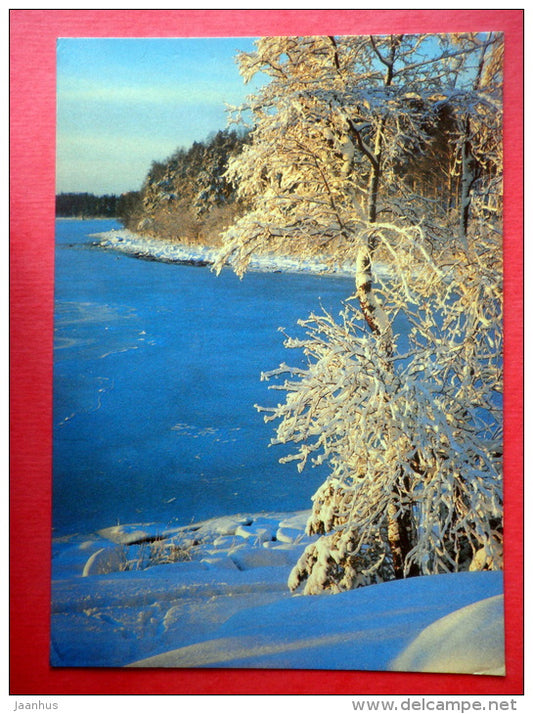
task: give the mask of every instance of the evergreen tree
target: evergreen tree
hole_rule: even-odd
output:
[[[216,242],[218,235],[244,208],[237,200],[234,185],[225,177],[229,159],[239,153],[247,138],[236,131],[223,130],[216,133],[206,142],[194,142],[189,149],[178,148],[166,162],[153,162],[141,190],[141,210],[136,225],[130,224],[132,228],[175,240],[189,242]]]

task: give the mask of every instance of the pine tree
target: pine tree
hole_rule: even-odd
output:
[[[205,142],[194,142],[189,149],[179,148],[164,162],[153,162],[144,182],[141,192],[141,211],[132,216],[132,228],[175,241],[192,242],[212,242],[225,226],[234,221],[236,216],[242,211],[242,206],[237,203],[234,187],[227,179],[225,174],[229,158],[239,153],[246,137],[234,131],[223,130],[216,133]]]

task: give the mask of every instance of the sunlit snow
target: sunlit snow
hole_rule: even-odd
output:
[[[97,240],[100,247],[110,250],[114,250],[141,258],[180,263],[203,265],[209,265],[214,263],[218,254],[218,249],[202,245],[194,246],[171,242],[153,237],[146,238],[127,229],[116,229],[92,236]],[[343,266],[334,268],[317,258],[308,258],[301,260],[289,256],[271,255],[253,255],[250,265],[250,270],[294,272],[333,273],[339,275],[352,277],[354,273],[354,263],[346,262]],[[386,271],[385,265],[374,265],[374,271],[382,276]]]
[[[62,539],[56,543],[53,564],[51,663],[57,666],[229,667],[387,670],[392,668],[408,670],[504,673],[502,607],[498,595],[502,593],[502,574],[498,572],[460,573],[409,579],[371,586],[336,595],[304,596],[290,593],[286,585],[289,573],[309,538],[303,534],[308,511],[230,516],[167,531],[156,524],[110,527],[86,539]],[[175,556],[176,562],[149,565],[150,548]]]

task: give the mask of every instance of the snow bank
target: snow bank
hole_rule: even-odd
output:
[[[497,572],[466,573],[416,578],[376,585],[337,595],[304,596],[289,593],[286,583],[291,569],[310,538],[303,533],[309,511],[293,513],[239,514],[168,530],[154,524],[136,524],[102,529],[92,537],[64,538],[54,544],[53,559],[51,661],[54,666],[215,667],[383,670],[388,668],[503,673],[503,621],[497,600],[481,603],[502,593],[502,574]],[[470,648],[466,648],[461,633],[467,633]]]
[[[126,229],[121,229],[94,234],[90,237],[99,239],[93,244],[97,247],[122,252],[137,258],[202,266],[208,266],[214,263],[218,253],[217,249],[204,246],[191,246],[151,237],[140,236]],[[342,267],[332,268],[320,259],[307,259],[303,261],[288,256],[270,255],[253,256],[250,265],[250,270],[266,272],[275,272],[310,273],[319,274],[328,273],[352,277],[355,272],[355,263],[346,262]],[[386,269],[381,266],[374,266],[377,272],[383,273]]]
[[[440,619],[425,629],[392,664],[392,669],[401,671],[446,672],[453,671],[463,673],[505,675],[504,648],[503,595],[498,595],[469,605]]]
[[[461,574],[387,583],[336,595],[299,596],[238,612],[220,627],[214,638],[138,662],[134,666],[167,667],[227,667],[386,670],[391,668],[395,653],[401,652],[414,633],[420,631],[440,613],[477,598],[498,587],[498,577],[469,578]],[[423,650],[425,657],[420,659],[424,671],[475,672],[481,669],[494,670],[503,666],[503,645],[501,637],[493,638],[494,632],[503,632],[501,617],[494,622],[484,622],[483,615],[494,617],[493,609],[479,613],[480,617],[476,621],[477,637],[465,651],[461,635],[462,619],[451,616],[441,635],[447,640],[443,643],[437,634],[424,642]],[[417,669],[415,659],[415,666],[403,667],[401,656],[396,659],[396,669]]]

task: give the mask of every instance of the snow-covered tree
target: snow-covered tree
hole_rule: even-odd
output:
[[[293,590],[305,582],[304,592],[337,591],[381,580],[472,567],[500,567],[502,530],[501,446],[502,432],[501,395],[501,228],[498,213],[487,219],[481,186],[490,183],[492,199],[501,179],[499,120],[501,87],[487,68],[502,54],[500,36],[394,36],[382,37],[271,37],[258,40],[256,52],[238,56],[245,81],[261,70],[271,79],[245,106],[255,121],[250,144],[231,162],[227,177],[238,182],[239,195],[254,207],[226,232],[218,270],[228,261],[241,276],[254,252],[281,252],[304,257],[319,254],[333,266],[349,261],[354,267],[355,286],[338,319],[323,310],[300,322],[305,335],[285,340],[287,347],[303,350],[307,364],[297,367],[281,366],[264,377],[287,376],[274,387],[287,393],[284,402],[266,410],[266,420],[279,419],[274,443],[294,442],[298,449],[284,461],[296,460],[301,471],[307,463],[329,463],[330,475],[314,496],[308,531],[321,537],[305,550],[288,583]],[[416,164],[429,155],[440,161],[443,178],[453,169],[462,188],[461,204],[452,205],[453,180],[444,180],[440,197],[424,189],[428,176]],[[492,145],[491,160],[477,160],[483,150],[481,138]],[[456,142],[453,150],[437,150],[448,140]]]
[[[239,152],[246,139],[246,135],[234,131],[224,130],[216,133],[205,142],[194,142],[188,150],[179,147],[165,162],[153,162],[141,189],[140,198],[131,215],[126,214],[123,218],[135,230],[176,241],[209,243],[215,241],[221,231],[235,220],[236,216],[241,214],[245,207],[235,202],[235,189],[225,177],[228,159]]]

